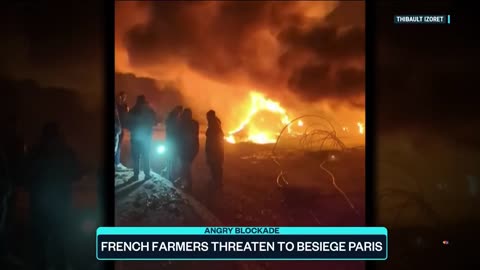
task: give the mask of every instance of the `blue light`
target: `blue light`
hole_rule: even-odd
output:
[[[165,153],[166,149],[167,148],[163,145],[159,145],[157,148],[157,152],[160,154],[161,154]]]

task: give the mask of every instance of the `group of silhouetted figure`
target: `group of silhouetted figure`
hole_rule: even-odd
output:
[[[47,258],[46,251],[51,247],[55,248],[55,269],[67,269],[66,251],[68,246],[65,242],[72,236],[72,215],[73,211],[72,190],[73,182],[80,179],[82,175],[79,162],[71,147],[69,146],[59,125],[53,122],[45,124],[37,142],[30,147],[16,135],[15,119],[4,124],[5,128],[0,134],[0,263],[9,252],[10,247],[18,234],[22,234],[15,225],[15,191],[23,187],[29,194],[29,225],[34,249],[32,253],[33,257],[28,260],[36,269],[47,269]],[[147,179],[152,177],[150,166],[150,157],[154,127],[160,122],[151,106],[144,96],[138,96],[135,105],[130,109],[126,102],[126,95],[121,93],[115,107],[115,170],[123,170],[128,169],[120,163],[121,144],[126,130],[130,131],[131,156],[133,167],[133,177],[129,180],[138,180],[141,167]],[[199,151],[199,123],[193,118],[191,109],[176,106],[165,118],[167,156],[168,161],[166,171],[167,178],[172,181],[177,180],[187,190],[192,190],[192,164]],[[222,177],[224,153],[224,137],[220,121],[213,110],[205,114],[208,122],[205,147],[207,164],[211,172],[212,186],[219,189],[222,185]],[[105,188],[100,182],[98,193],[100,200]]]
[[[65,242],[71,233],[72,223],[72,182],[80,178],[79,164],[73,151],[67,144],[58,124],[54,123],[49,123],[44,126],[38,142],[30,147],[15,134],[15,129],[2,131],[4,136],[1,140],[0,151],[0,176],[1,180],[0,193],[1,204],[0,209],[0,223],[1,245],[0,254],[3,264],[11,251],[11,247],[15,242],[15,238],[22,234],[16,227],[16,218],[15,191],[22,186],[29,194],[29,225],[33,251],[32,256],[28,261],[34,269],[47,269],[47,250],[55,249],[55,269],[67,269],[66,250],[67,245]]]
[[[133,175],[128,181],[138,181],[141,167],[145,175],[144,179],[152,178],[150,162],[150,157],[152,146],[152,139],[155,126],[160,122],[154,110],[143,95],[137,97],[135,105],[130,109],[126,101],[128,96],[123,92],[119,94],[115,111],[115,167],[118,172],[127,169],[120,161],[121,146],[126,129],[130,131],[130,148],[133,167]],[[199,152],[199,123],[193,118],[192,109],[176,106],[168,114],[164,120],[167,164],[164,171],[167,178],[187,191],[192,191],[192,164]],[[211,187],[218,189],[222,187],[224,152],[224,136],[220,120],[212,109],[206,113],[208,125],[206,133],[206,143],[205,147],[207,163],[211,173]]]

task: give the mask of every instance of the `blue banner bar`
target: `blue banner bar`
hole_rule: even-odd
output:
[[[387,229],[384,227],[99,227],[97,230],[97,235],[148,235],[192,235],[215,234],[266,234],[301,235],[310,235],[314,234],[327,235],[365,235],[378,234],[387,235]],[[260,231],[255,231],[258,229],[264,229]]]
[[[388,233],[386,228],[382,227],[99,227],[97,231],[96,251],[98,260],[385,260],[388,255]]]

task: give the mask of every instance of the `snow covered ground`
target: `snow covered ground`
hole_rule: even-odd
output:
[[[140,174],[140,180],[129,184],[127,180],[133,175],[132,171],[121,172],[116,174],[116,226],[217,226],[221,225],[220,221],[201,204],[193,198],[176,188],[166,179],[155,173],[153,178],[147,181],[141,180],[144,174]],[[185,261],[125,261],[116,263],[116,269],[132,270],[155,269],[245,269],[241,263],[235,262],[207,262]]]
[[[211,226],[220,225],[220,221],[203,206],[192,197],[173,186],[170,181],[153,172],[153,178],[148,180],[142,180],[144,173],[140,174],[140,180],[128,184],[128,180],[133,174],[132,170],[124,172],[117,172],[116,177],[116,226]]]

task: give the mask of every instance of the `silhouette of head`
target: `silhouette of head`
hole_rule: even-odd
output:
[[[60,128],[58,124],[54,122],[50,122],[46,124],[45,124],[42,129],[41,140],[44,142],[50,142],[59,140],[61,136]]]
[[[141,95],[137,96],[136,104],[137,103],[139,105],[143,105],[147,103],[146,97],[144,95]]]
[[[182,116],[183,119],[187,120],[191,120],[192,118],[192,110],[189,108],[185,108],[187,109],[184,109]]]
[[[177,115],[181,113],[183,109],[183,106],[179,105],[177,105],[173,110],[172,109],[173,113]]]
[[[209,110],[206,115],[207,116],[207,120],[210,121],[216,119],[216,114],[214,110]]]

